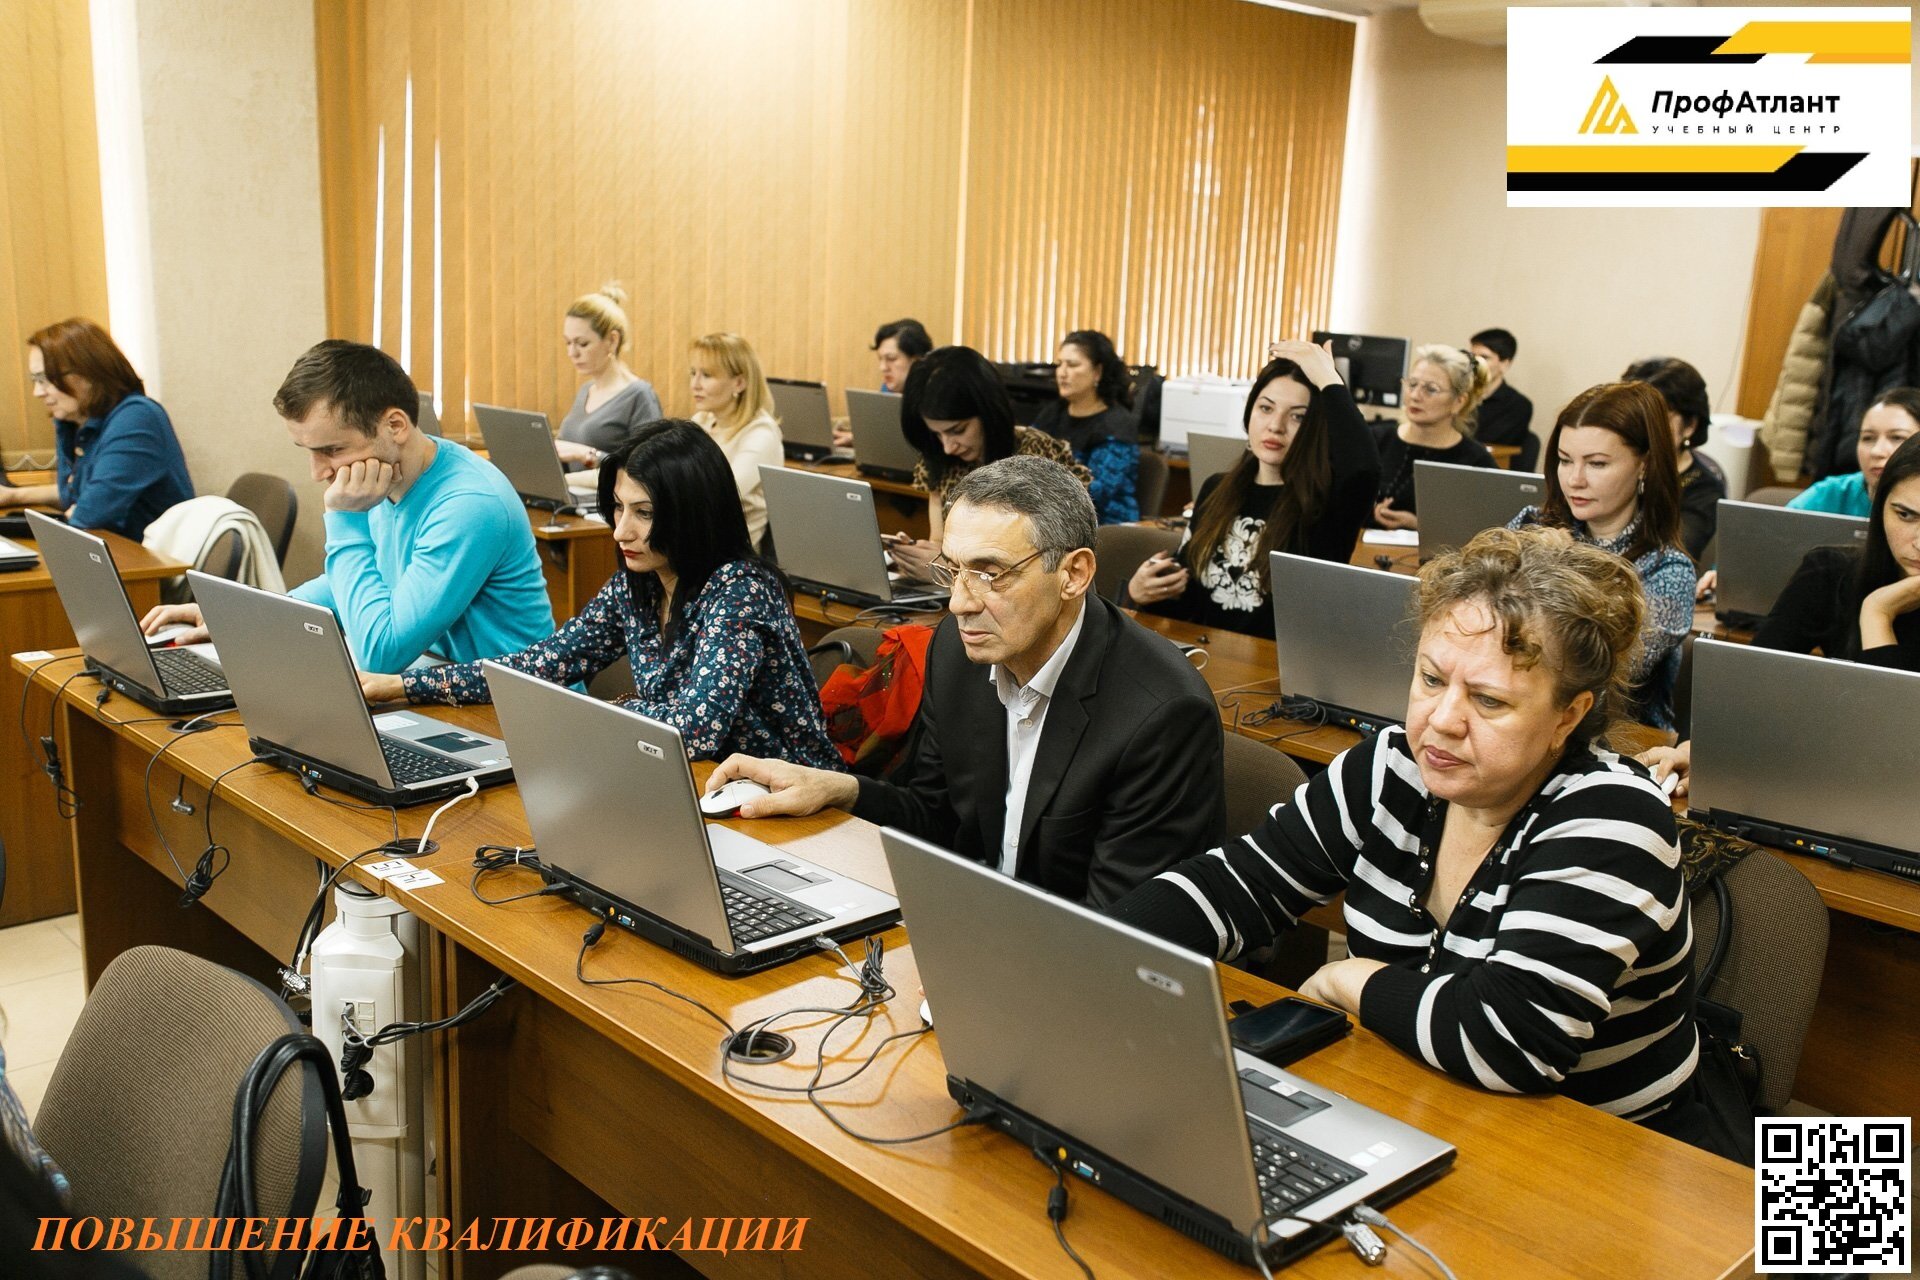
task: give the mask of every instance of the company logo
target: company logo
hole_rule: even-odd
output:
[[[654,759],[664,759],[663,750],[660,746],[644,741],[637,741],[635,746],[644,754]]]
[[[1136,967],[1136,974],[1145,984],[1177,997],[1185,996],[1184,984],[1176,979],[1143,966]]]
[[[318,624],[310,622],[303,622],[303,626],[304,630],[314,635],[325,635],[324,629]]]
[[[1583,120],[1579,130],[1580,134],[1636,134],[1638,130],[1610,76],[1604,77]]]

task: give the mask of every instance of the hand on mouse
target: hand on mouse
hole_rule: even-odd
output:
[[[723,761],[709,777],[702,795],[712,795],[728,782],[745,777],[766,787],[770,794],[745,800],[737,811],[740,818],[810,815],[826,808],[850,809],[859,796],[858,780],[849,775],[797,765],[788,762],[736,754]]]

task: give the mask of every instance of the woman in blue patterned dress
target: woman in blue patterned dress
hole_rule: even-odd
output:
[[[619,704],[678,728],[692,758],[722,758],[735,752],[769,755],[812,767],[842,769],[841,757],[829,741],[807,657],[778,574],[753,554],[727,458],[706,431],[689,421],[665,420],[641,427],[628,444],[605,457],[599,472],[599,511],[610,525],[624,564],[595,597],[551,638],[496,661],[558,684],[580,684],[625,656],[631,661],[636,691]],[[491,701],[477,662],[411,669],[400,676],[361,675],[369,702],[473,704]]]
[[[1091,473],[1090,492],[1101,524],[1127,523],[1141,519],[1137,494],[1139,454],[1136,420],[1131,406],[1130,375],[1113,342],[1100,331],[1082,330],[1067,334],[1057,350],[1056,383],[1060,398],[1041,407],[1032,427],[1066,441],[1076,461]]]

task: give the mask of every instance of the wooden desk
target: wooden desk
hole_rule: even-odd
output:
[[[523,983],[486,1016],[438,1041],[440,1183],[456,1226],[490,1217],[631,1215],[682,1221],[725,1216],[808,1218],[800,1251],[777,1255],[697,1253],[684,1259],[713,1276],[1003,1276],[1060,1275],[1065,1266],[1043,1212],[1051,1177],[1026,1151],[997,1133],[974,1127],[897,1149],[847,1139],[803,1100],[720,1081],[717,1029],[693,1009],[640,986],[584,987],[573,974],[589,915],[553,898],[488,908],[470,896],[459,864],[474,843],[527,839],[514,788],[496,788],[450,812],[436,831],[454,850],[426,860],[447,882],[412,892],[379,886],[428,925],[437,1012],[451,1011],[502,970]],[[1391,1212],[1464,1275],[1717,1277],[1750,1274],[1752,1174],[1738,1167],[1561,1098],[1499,1098],[1453,1082],[1362,1030],[1295,1068],[1309,1079],[1397,1115],[1458,1145],[1456,1169]],[[255,971],[264,956],[284,955],[314,887],[313,858],[334,865],[381,838],[384,819],[305,798],[291,779],[263,768],[239,772],[220,787],[217,834],[235,850],[232,865],[199,910],[172,910],[173,885],[145,822],[139,775],[155,743],[150,726],[114,725],[83,678],[65,696],[67,731],[86,762],[76,778],[91,815],[75,829],[88,975],[134,941],[171,941]],[[585,959],[590,977],[647,977],[707,1003],[736,1024],[786,1007],[845,1004],[853,989],[824,955],[749,978],[725,979],[615,929]],[[1075,1185],[1067,1235],[1102,1277],[1243,1276],[1250,1274],[1094,1189]],[[825,1097],[849,1125],[877,1135],[918,1132],[953,1120],[935,1033],[889,1047],[872,1070]],[[840,815],[742,824],[751,834],[845,872],[887,884],[874,828]],[[914,1028],[917,979],[910,939],[890,929],[887,974],[899,995],[857,1039],[848,1028],[835,1058],[850,1068],[887,1033]],[[186,780],[190,801],[214,771],[247,758],[240,729],[191,738],[156,772],[156,788]],[[809,1076],[821,1024],[796,1021],[797,1059],[745,1074],[789,1086]],[[1298,1263],[1293,1275],[1355,1277],[1370,1273],[1339,1242]],[[525,1259],[491,1251],[442,1258],[443,1274],[494,1276]],[[1229,970],[1227,996],[1269,1000],[1278,989]],[[498,876],[497,894],[538,887],[530,871]],[[1408,1252],[1396,1249],[1387,1275],[1425,1275]],[[490,716],[476,709],[453,714],[482,728]],[[652,1255],[622,1254],[621,1264],[645,1269]],[[413,832],[425,809],[401,817]]]
[[[30,487],[57,483],[57,473],[53,470],[15,470],[9,473],[9,487]]]
[[[30,749],[19,736],[24,696],[27,731],[35,741],[47,732],[49,704],[44,693],[29,696],[18,676],[10,674],[0,681],[0,818],[0,834],[8,859],[6,894],[0,909],[0,927],[73,912],[76,899],[67,851],[68,835],[57,811],[51,781],[42,770],[42,757],[37,745]],[[75,646],[77,640],[43,563],[22,571],[0,574],[0,654],[60,650]],[[152,554],[139,544],[111,533],[101,533],[111,549],[137,616],[159,602],[159,581],[181,574],[188,567]]]
[[[1487,446],[1494,459],[1496,466],[1503,469],[1511,469],[1513,462],[1521,454],[1521,446],[1514,445],[1492,444]]]
[[[527,510],[557,625],[574,617],[611,577],[619,560],[609,525],[580,515],[559,515],[531,508]]]

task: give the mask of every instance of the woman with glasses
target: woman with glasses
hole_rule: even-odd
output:
[[[646,425],[601,463],[598,508],[611,527],[624,565],[590,602],[551,638],[495,661],[562,686],[586,681],[625,657],[630,661],[636,691],[620,704],[679,729],[691,759],[720,758],[735,752],[753,752],[829,771],[844,768],[828,737],[808,659],[778,573],[754,555],[727,458],[705,429],[690,421],[668,420]],[[492,700],[478,662],[413,669],[399,676],[363,674],[360,681],[369,702],[473,704]]]
[[[1127,584],[1127,600],[1151,612],[1272,639],[1275,623],[1267,592],[1269,553],[1279,551],[1346,563],[1372,502],[1380,467],[1371,435],[1340,378],[1330,350],[1303,341],[1273,343],[1270,360],[1251,388],[1242,413],[1249,446],[1235,466],[1203,483],[1185,539],[1175,554],[1157,553],[1137,569]]]
[[[1492,371],[1473,353],[1439,343],[1416,348],[1410,373],[1402,382],[1404,419],[1398,426],[1390,422],[1377,423],[1373,432],[1382,467],[1372,515],[1374,526],[1389,529],[1412,529],[1418,526],[1414,482],[1414,464],[1421,461],[1480,467],[1496,466],[1490,451],[1471,437],[1475,409],[1491,385]]]
[[[185,457],[165,409],[146,395],[143,381],[106,331],[88,319],[70,318],[38,330],[28,338],[28,372],[32,390],[53,417],[56,443],[56,483],[15,488],[0,482],[0,506],[58,506],[75,526],[111,531],[137,541],[160,513],[195,496]]]
[[[960,345],[936,349],[912,363],[902,387],[901,428],[905,438],[921,455],[913,474],[913,486],[930,494],[928,540],[917,540],[901,535],[888,544],[896,569],[922,582],[929,578],[929,563],[941,544],[946,511],[954,490],[967,475],[982,466],[1012,456],[1036,456],[1059,463],[1084,484],[1091,484],[1091,473],[1078,463],[1067,443],[1035,428],[1015,424],[1006,391],[991,363],[977,351]]]

